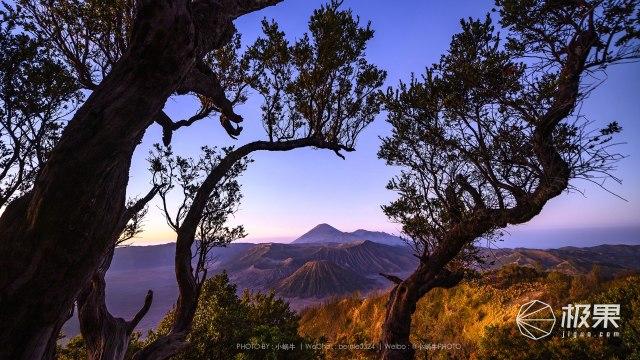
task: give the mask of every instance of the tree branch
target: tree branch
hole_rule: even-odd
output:
[[[177,334],[184,334],[188,333],[194,317],[201,286],[204,281],[204,277],[196,278],[192,268],[192,247],[195,240],[195,235],[211,194],[233,166],[243,158],[256,151],[287,151],[304,147],[312,147],[328,149],[338,152],[342,150],[347,151],[355,150],[343,145],[331,143],[314,137],[304,138],[278,142],[266,141],[257,141],[246,144],[230,152],[211,170],[198,189],[186,215],[177,230],[175,269],[179,292],[179,296],[176,307],[174,321],[169,335],[159,338],[140,352],[135,359],[157,359],[172,353],[160,344],[170,342],[172,346],[179,342],[184,342],[184,338],[180,338]]]
[[[388,280],[396,284],[399,284],[403,282],[404,281],[400,278],[394,275],[387,274],[379,272],[381,273],[378,274],[384,277]]]
[[[155,184],[149,191],[145,196],[137,200],[134,204],[129,207],[125,209],[119,224],[116,230],[116,240],[118,239],[117,236],[123,232],[130,220],[148,204],[148,202],[152,200],[162,187],[162,185]]]
[[[221,114],[220,119],[221,124],[230,136],[234,138],[239,135],[242,130],[240,126],[234,127],[231,123],[239,123],[243,121],[242,117],[234,112],[232,104],[227,98],[224,90],[217,76],[207,65],[200,61],[191,70],[187,75],[180,87],[175,92],[185,94],[183,93],[193,92],[203,97],[212,102]],[[166,124],[166,119],[162,121]]]
[[[461,282],[464,277],[464,272],[458,271],[452,272],[448,270],[444,269],[444,273],[436,277],[430,285],[432,287],[447,288],[451,288],[455,286]]]
[[[214,108],[210,107],[208,108],[203,108],[196,114],[187,119],[180,120],[175,122],[163,111],[159,113],[155,121],[159,125],[162,127],[163,134],[162,137],[163,143],[165,146],[169,146],[171,142],[173,132],[181,128],[190,126],[197,121],[201,120],[205,118],[210,115]]]
[[[131,333],[147,313],[152,303],[153,299],[153,291],[149,289],[145,298],[144,303],[141,309],[135,314],[134,318],[127,323],[128,328],[128,332]]]
[[[233,10],[229,13],[234,19],[246,14],[256,11],[261,10],[267,7],[273,6],[283,1],[284,0],[228,0],[227,2]]]

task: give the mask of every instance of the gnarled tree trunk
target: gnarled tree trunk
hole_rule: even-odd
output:
[[[383,360],[413,359],[414,351],[385,350],[387,345],[400,344],[409,344],[410,315],[415,311],[417,301],[434,287],[454,287],[462,278],[462,274],[449,272],[445,267],[461,252],[464,247],[492,229],[505,227],[511,224],[523,224],[539,214],[548,201],[558,196],[568,187],[571,174],[571,169],[555,146],[553,133],[559,123],[572,113],[578,100],[580,79],[583,72],[586,58],[596,40],[592,31],[585,31],[576,35],[567,50],[568,56],[561,70],[553,102],[546,113],[536,121],[531,144],[537,160],[541,164],[542,170],[537,186],[529,192],[522,189],[515,207],[495,209],[486,207],[480,199],[473,213],[464,220],[452,222],[434,250],[430,254],[424,253],[420,256],[420,263],[416,271],[404,281],[385,276],[397,284],[391,293],[382,332]]]
[[[380,274],[396,284],[390,293],[387,301],[385,318],[381,340],[382,348],[382,358],[388,360],[398,360],[413,359],[415,352],[413,345],[410,341],[410,334],[412,317],[416,309],[417,303],[423,296],[434,288],[450,288],[458,284],[463,279],[463,274],[458,272],[451,272],[446,269],[439,270],[435,267],[430,267],[421,262],[413,274],[404,280],[385,274]]]
[[[413,313],[415,312],[418,299],[418,284],[410,278],[396,285],[390,292],[386,307],[386,311],[381,341],[383,348],[383,358],[388,360],[405,359],[410,359],[414,357],[415,352],[409,338]]]
[[[93,276],[89,285],[81,291],[77,299],[78,309],[78,316],[82,335],[86,344],[89,360],[123,360],[126,354],[132,332],[148,310],[151,304],[153,296],[152,290],[148,292],[142,307],[130,322],[120,318],[116,318],[109,313],[105,301],[105,290],[106,286],[104,276],[110,265],[114,253],[113,249],[100,268]]]
[[[131,37],[127,50],[70,121],[30,193],[10,204],[0,218],[0,325],[0,359],[41,359],[58,330],[57,326],[112,247],[112,240],[125,210],[125,195],[132,154],[146,128],[158,117],[167,99],[185,83],[196,62],[209,52],[229,42],[234,30],[232,21],[239,16],[276,4],[282,0],[226,0],[222,1],[144,0],[139,2]],[[224,114],[232,121],[240,121],[234,114]]]
[[[131,158],[139,138],[194,63],[195,51],[194,27],[190,20],[189,6],[186,1],[143,1],[140,6],[130,47],[105,79],[73,117],[39,176],[31,193],[9,205],[0,219],[0,330],[0,359],[41,359],[50,340],[57,330],[57,325],[71,307],[80,289],[86,284],[108,250],[125,206],[125,195]]]

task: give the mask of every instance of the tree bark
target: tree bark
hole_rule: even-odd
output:
[[[140,6],[130,48],[73,117],[38,178],[31,193],[9,205],[0,219],[0,321],[0,359],[41,359],[60,320],[71,307],[79,291],[87,282],[108,250],[119,220],[123,213],[130,160],[139,138],[194,63],[194,31],[186,1],[143,1]]]
[[[415,352],[413,345],[410,341],[410,334],[412,318],[417,306],[417,302],[428,292],[437,287],[450,288],[458,284],[463,279],[463,274],[459,272],[451,272],[446,269],[439,270],[434,266],[428,266],[421,262],[413,274],[404,280],[389,275],[381,274],[396,284],[390,293],[386,308],[385,318],[381,340],[382,348],[382,358],[386,360],[398,360],[413,359]]]
[[[418,287],[414,279],[410,278],[395,286],[390,293],[386,307],[386,311],[381,342],[383,347],[382,352],[382,359],[395,360],[412,359],[416,353],[409,339],[413,312],[415,312],[418,299]]]

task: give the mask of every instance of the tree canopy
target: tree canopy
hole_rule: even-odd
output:
[[[22,195],[30,189],[38,172],[48,157],[50,151],[57,142],[64,127],[67,115],[73,112],[81,98],[77,83],[72,75],[44,40],[19,31],[19,25],[23,17],[19,14],[14,14],[3,7],[0,11],[0,46],[3,50],[0,56],[0,208],[5,206],[14,199]]]
[[[637,60],[640,56],[640,11],[637,0],[560,1],[497,0],[495,9],[501,29],[497,30],[491,13],[483,19],[461,19],[461,32],[453,36],[448,51],[421,76],[416,76],[387,91],[385,101],[388,122],[393,126],[392,134],[384,138],[378,154],[387,164],[401,167],[400,174],[389,182],[387,188],[398,193],[398,198],[382,208],[388,217],[399,224],[420,261],[417,270],[404,280],[390,275],[382,275],[396,283],[388,303],[382,341],[386,344],[402,344],[402,348],[384,350],[384,360],[411,358],[414,353],[409,340],[410,325],[416,302],[434,288],[456,286],[463,278],[467,264],[479,261],[474,245],[481,240],[494,240],[509,225],[526,223],[539,214],[548,202],[568,190],[575,190],[574,181],[582,178],[606,189],[609,180],[619,181],[612,172],[622,156],[616,152],[614,135],[622,130],[618,123],[598,121],[598,126],[580,113],[581,105],[601,80],[608,66]]]

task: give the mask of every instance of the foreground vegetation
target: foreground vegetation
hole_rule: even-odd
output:
[[[556,272],[543,272],[530,268],[507,266],[486,276],[465,282],[451,289],[436,289],[419,301],[412,323],[411,340],[413,344],[436,344],[436,349],[418,350],[416,358],[423,358],[429,351],[429,358],[446,359],[513,359],[515,354],[521,359],[640,359],[640,275],[627,275],[608,280],[601,279],[597,267],[587,275],[571,276]],[[366,359],[375,358],[375,350],[360,350],[338,349],[338,344],[378,343],[388,295],[383,293],[364,298],[356,294],[346,298],[336,299],[318,307],[302,311],[299,330],[302,335],[311,338],[321,338],[333,347],[324,351],[328,359]],[[620,338],[608,339],[584,338],[570,339],[562,338],[559,326],[561,307],[571,303],[620,303],[621,309]],[[531,340],[519,334],[515,321],[519,306],[533,299],[537,299],[548,303],[554,308],[558,322],[553,335],[537,341]],[[444,349],[437,348],[439,343]]]
[[[423,358],[428,351],[430,358],[445,359],[511,359],[516,352],[519,359],[640,359],[640,274],[628,274],[612,279],[602,279],[598,267],[585,275],[571,276],[556,272],[546,272],[527,267],[507,266],[484,276],[473,278],[452,289],[436,289],[421,300],[413,318],[411,339],[414,344],[438,344],[443,348],[417,350],[417,358]],[[370,359],[378,356],[376,349],[344,349],[337,345],[375,344],[379,342],[388,293],[379,293],[364,297],[356,294],[343,298],[337,298],[322,305],[306,309],[299,315],[293,312],[287,303],[271,293],[266,294],[245,292],[238,296],[236,286],[230,283],[227,274],[215,275],[205,282],[187,347],[172,359],[188,360],[198,359]],[[565,339],[559,330],[560,308],[571,303],[612,303],[621,305],[620,337],[607,339],[593,338]],[[530,340],[519,334],[514,320],[520,305],[534,299],[549,303],[555,309],[558,322],[552,336],[536,341]],[[131,338],[127,359],[140,348],[168,332],[174,314],[170,311],[156,329],[143,338],[138,333]],[[58,351],[58,360],[73,360],[86,359],[86,349],[82,339],[79,335]],[[319,349],[299,348],[301,343],[332,345]],[[294,344],[296,349],[276,349],[277,345]],[[268,350],[257,348],[261,344],[268,344]]]
[[[256,359],[284,359],[301,360],[319,358],[322,354],[300,348],[299,343],[311,342],[297,334],[299,316],[290,309],[288,303],[276,297],[274,293],[252,293],[245,291],[238,297],[236,285],[230,283],[226,272],[209,278],[204,284],[197,309],[195,314],[192,328],[188,336],[188,345],[170,359],[176,360],[229,359],[243,360]],[[143,340],[138,332],[132,336],[125,359],[131,359],[136,352],[169,332],[174,318],[173,309],[162,320],[155,331],[150,331]],[[79,360],[87,358],[86,345],[80,335],[70,340],[66,347],[58,349],[58,360]],[[282,345],[296,344],[295,348],[282,349]]]

